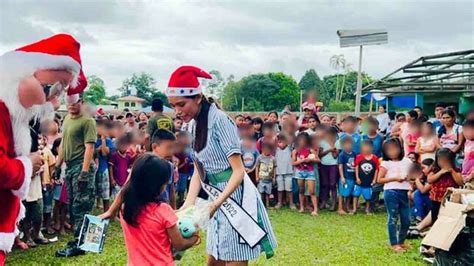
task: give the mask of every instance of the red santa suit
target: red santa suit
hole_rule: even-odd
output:
[[[19,232],[16,224],[24,217],[24,208],[20,202],[27,196],[33,168],[29,155],[31,146],[31,139],[29,131],[29,122],[34,116],[41,119],[54,117],[54,109],[50,102],[40,105],[34,105],[29,108],[24,108],[20,101],[18,86],[21,80],[32,76],[38,70],[65,70],[70,71],[73,77],[68,94],[76,94],[82,92],[88,84],[82,71],[81,60],[79,52],[80,45],[72,36],[65,34],[59,34],[4,54],[0,58],[0,265],[4,265],[6,253],[11,251],[15,238]]]

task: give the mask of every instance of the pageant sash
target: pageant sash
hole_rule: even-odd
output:
[[[257,193],[256,189],[251,182],[247,174],[245,174],[243,182],[242,200],[241,204],[230,197],[226,199],[220,207],[220,209],[228,220],[231,225],[241,238],[241,242],[246,243],[252,248],[259,244],[266,236],[267,234],[258,222]],[[201,163],[196,160],[196,167],[200,175],[200,179],[202,188],[209,196],[212,200],[216,200],[221,195],[222,191],[216,187],[202,180],[206,176]]]

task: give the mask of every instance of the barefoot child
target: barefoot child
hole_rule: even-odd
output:
[[[272,193],[272,188],[275,181],[275,171],[276,161],[274,156],[272,154],[273,148],[272,144],[264,143],[262,145],[262,154],[258,157],[257,161],[256,174],[256,179],[258,183],[258,189],[265,203],[265,207],[269,208],[269,200]]]
[[[296,144],[295,149],[292,153],[293,164],[295,167],[295,179],[297,179],[299,188],[300,213],[304,212],[305,200],[305,185],[307,185],[313,206],[313,210],[311,214],[314,216],[318,214],[317,204],[316,200],[315,189],[315,185],[314,164],[316,160],[315,152],[310,148],[310,138],[308,134],[303,132],[298,135],[296,139]]]
[[[172,166],[168,161],[160,159],[156,156],[148,153],[138,158],[131,172],[131,176],[127,186],[124,187],[120,221],[123,230],[127,252],[129,265],[174,265],[171,249],[172,247],[177,250],[185,250],[200,242],[199,235],[195,234],[189,238],[183,238],[178,228],[178,218],[172,208],[160,197],[165,190],[172,172]]]
[[[379,161],[378,157],[373,154],[372,155],[373,145],[371,140],[363,140],[361,146],[361,154],[357,155],[355,162],[355,167],[356,183],[354,189],[353,208],[352,213],[356,212],[358,202],[358,198],[362,195],[365,201],[366,206],[365,210],[366,214],[371,214],[370,205],[370,201],[372,197],[372,187],[376,182],[376,178],[378,173],[379,167]]]
[[[353,151],[353,141],[351,137],[347,136],[341,140],[341,144],[343,149],[338,158],[338,163],[340,178],[338,186],[339,187],[338,208],[338,214],[343,215],[348,214],[344,209],[344,200],[345,202],[345,209],[349,211],[349,206],[353,195],[355,182],[355,161],[356,155]]]
[[[286,201],[289,205],[291,209],[296,209],[295,205],[293,201],[292,184],[294,173],[292,163],[291,150],[289,144],[285,135],[281,133],[277,137],[277,146],[275,154],[276,162],[276,175],[278,194],[278,203],[276,207],[278,209],[283,206],[283,202],[284,194],[286,194]]]
[[[388,231],[389,239],[393,251],[398,252],[403,252],[409,247],[404,244],[410,224],[410,210],[408,196],[408,191],[412,188],[407,179],[408,171],[412,164],[411,160],[404,156],[404,150],[399,139],[392,138],[385,141],[383,145],[383,161],[380,166],[378,177],[378,183],[384,184],[384,195],[385,203],[388,215],[387,227]],[[399,219],[400,221],[400,226],[397,225]]]

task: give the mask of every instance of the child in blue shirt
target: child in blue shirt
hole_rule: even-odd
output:
[[[341,140],[342,150],[338,157],[338,165],[340,177],[339,184],[338,210],[338,214],[343,215],[347,214],[345,209],[349,211],[355,183],[355,160],[356,154],[353,150],[353,141],[351,137],[346,136],[345,138]]]
[[[360,134],[358,132],[357,134],[358,120],[355,116],[349,116],[343,119],[343,128],[344,132],[339,133],[339,138],[338,142],[347,136],[351,137],[353,140],[353,151],[357,154],[361,153],[360,152],[360,146],[362,138]]]
[[[96,174],[95,182],[96,186],[96,197],[102,199],[103,202],[104,212],[107,211],[110,205],[110,181],[108,168],[109,162],[109,155],[114,151],[115,147],[112,140],[109,136],[112,125],[109,120],[97,120],[97,129],[98,137],[96,142],[95,147],[97,154],[98,164],[98,168]]]
[[[373,151],[372,153],[378,157],[382,157],[382,151],[383,137],[379,134],[377,132],[379,124],[378,120],[372,117],[368,117],[366,122],[368,126],[367,130],[367,134],[362,135],[362,140],[370,140],[372,143],[373,147]]]

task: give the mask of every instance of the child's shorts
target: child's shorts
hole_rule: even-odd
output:
[[[358,185],[355,185],[354,188],[353,195],[354,197],[358,197],[362,195],[365,201],[370,201],[372,197],[372,187],[362,187]]]
[[[180,172],[176,188],[176,192],[180,193],[184,193],[185,192],[187,187],[187,183],[189,176],[186,174],[181,174]]]
[[[292,184],[293,174],[286,174],[282,175],[277,175],[276,177],[277,185],[277,189],[280,193],[282,191],[286,191],[288,192],[292,191]]]
[[[110,198],[110,183],[108,170],[107,169],[103,172],[101,172],[97,171],[95,180],[96,182],[96,196],[104,200],[109,200]]]
[[[303,171],[297,170],[295,174],[295,178],[301,180],[315,180],[315,176],[314,171],[302,170]]]
[[[355,180],[346,178],[345,181],[347,182],[344,184],[343,185],[341,179],[339,179],[339,193],[341,197],[348,197],[352,196],[354,192]]]
[[[50,186],[45,186],[47,187],[43,188],[43,213],[52,213],[53,209],[53,188]]]
[[[258,186],[257,185],[259,193],[264,194],[268,194],[268,195],[272,194],[272,182],[270,181],[259,181]]]
[[[25,207],[25,216],[24,220],[25,222],[36,223],[41,223],[43,215],[43,200],[41,199],[37,199],[39,200],[29,202],[25,201],[23,201],[23,203]]]
[[[120,185],[116,184],[112,189],[112,193],[111,193],[113,198],[115,198],[120,191],[122,187]]]
[[[61,200],[60,199],[62,187],[63,186],[59,184],[55,184],[54,186],[53,195],[53,199],[57,201]]]

